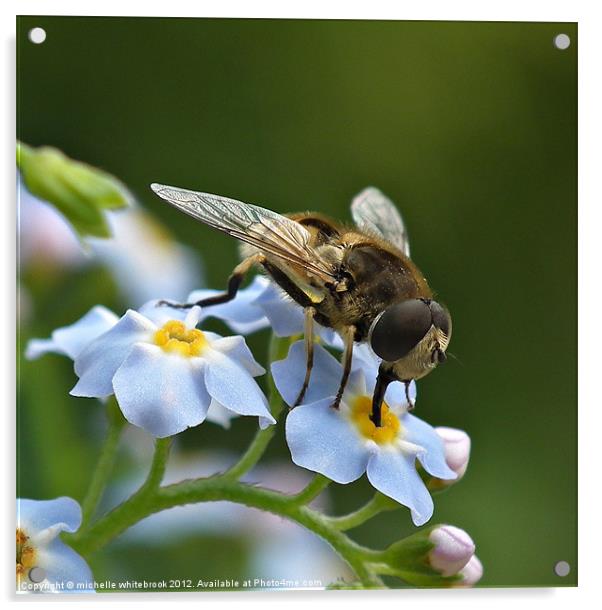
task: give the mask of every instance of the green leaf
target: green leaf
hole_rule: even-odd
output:
[[[21,172],[25,186],[33,195],[54,205],[66,218],[81,237],[88,235],[100,237],[110,237],[111,233],[104,211],[121,208],[128,205],[130,198],[126,188],[113,176],[99,169],[69,158],[57,149],[49,147],[33,148],[23,143],[17,143],[17,164]]]

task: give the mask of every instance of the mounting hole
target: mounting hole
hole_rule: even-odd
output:
[[[556,35],[554,39],[554,45],[557,49],[561,50],[565,50],[569,47],[571,42],[570,38],[567,34],[561,33]]]
[[[35,27],[30,30],[28,34],[29,39],[32,43],[37,44],[41,44],[45,41],[46,37],[46,32],[43,28],[39,27]]]
[[[46,572],[43,568],[39,567],[33,567],[29,572],[29,576],[30,580],[34,583],[41,583],[46,577]]]
[[[560,577],[565,577],[569,574],[571,569],[569,563],[565,561],[560,561],[555,564],[554,569],[555,574]]]

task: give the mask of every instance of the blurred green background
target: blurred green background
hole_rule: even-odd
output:
[[[205,265],[207,285],[220,288],[237,260],[236,243],[165,206],[147,187],[154,181],[231,196],[282,212],[311,209],[349,220],[349,199],[368,184],[376,185],[396,201],[409,227],[413,257],[453,315],[455,330],[450,350],[457,356],[419,384],[418,415],[433,424],[468,430],[474,445],[466,479],[435,499],[434,522],[454,523],[472,534],[485,569],[482,586],[551,586],[577,584],[576,369],[576,220],[577,24],[537,23],[385,22],[23,17],[18,19],[18,137],[31,145],[47,144],[116,175],[183,242],[196,248]],[[67,397],[75,379],[70,361],[55,355],[20,364],[18,494],[39,499],[69,494],[81,501],[99,448],[100,408],[96,402]],[[20,281],[30,297],[32,314],[21,323],[21,342],[73,321],[99,301],[121,312],[129,304],[121,301],[107,272],[97,269],[65,273],[40,267],[24,270]],[[155,561],[141,548],[110,547],[91,560],[96,578],[132,576],[188,576],[244,572],[244,545],[235,539],[208,538],[195,545],[162,549]],[[229,432],[207,424],[181,434],[182,447],[243,449],[257,423],[240,419]],[[357,539],[378,547],[413,530],[407,512],[384,513],[353,533]],[[355,485],[332,487],[333,510],[342,512],[358,506],[371,492],[364,479]],[[267,455],[269,459],[288,458],[281,433]],[[47,30],[43,45],[30,44],[26,33],[36,25]],[[264,358],[267,335],[263,333],[249,339],[255,353]],[[571,47],[561,52],[552,44],[559,31],[571,36]],[[553,566],[563,559],[573,568],[566,578],[555,576]],[[125,455],[116,476],[126,476],[129,458]]]

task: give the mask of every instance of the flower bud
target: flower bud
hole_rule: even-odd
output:
[[[421,530],[392,544],[382,553],[383,569],[382,573],[398,577],[407,583],[421,586],[470,587],[480,579],[483,569],[481,564],[474,554],[475,544],[469,535],[461,529],[451,525],[439,524]]]
[[[457,479],[446,480],[431,478],[427,481],[428,488],[432,491],[443,489],[455,483],[461,479],[465,473],[468,465],[471,445],[471,440],[467,433],[461,430],[447,427],[438,427],[434,429],[443,442],[446,463],[457,475]]]
[[[454,526],[448,525],[443,525],[433,529],[429,536],[429,540],[434,544],[434,548],[429,552],[429,562],[432,568],[441,573],[441,575],[446,577],[459,573],[462,569],[466,567],[473,557],[475,550],[475,544],[467,533],[463,530]]]
[[[59,150],[49,147],[33,148],[23,143],[19,143],[17,149],[17,162],[23,182],[29,192],[36,197],[53,205],[61,212],[80,236],[111,237],[111,231],[105,214],[106,210],[116,209],[128,206],[131,202],[131,196],[123,184],[110,174],[81,162],[69,158]]]
[[[483,567],[481,562],[475,554],[472,557],[459,573],[462,579],[453,586],[460,587],[470,587],[477,583],[481,578],[483,574]]]

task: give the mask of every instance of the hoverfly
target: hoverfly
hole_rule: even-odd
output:
[[[393,203],[375,187],[368,187],[352,200],[351,211],[355,226],[346,226],[318,213],[295,213],[284,216],[263,208],[221,196],[152,183],[151,188],[160,197],[192,217],[241,241],[243,260],[230,275],[226,293],[194,303],[182,304],[165,303],[175,307],[210,306],[234,299],[246,273],[254,266],[260,266],[280,288],[304,309],[304,329],[307,364],[305,379],[295,403],[300,405],[309,384],[313,364],[314,322],[336,330],[344,342],[343,373],[333,407],[338,408],[350,373],[354,342],[367,342],[381,359],[373,397],[371,418],[376,426],[381,426],[381,407],[388,384],[396,380],[404,383],[409,404],[408,387],[411,381],[424,377],[446,358],[445,353],[450,341],[452,327],[449,312],[435,301],[426,280],[411,259],[407,233],[402,219]]]

